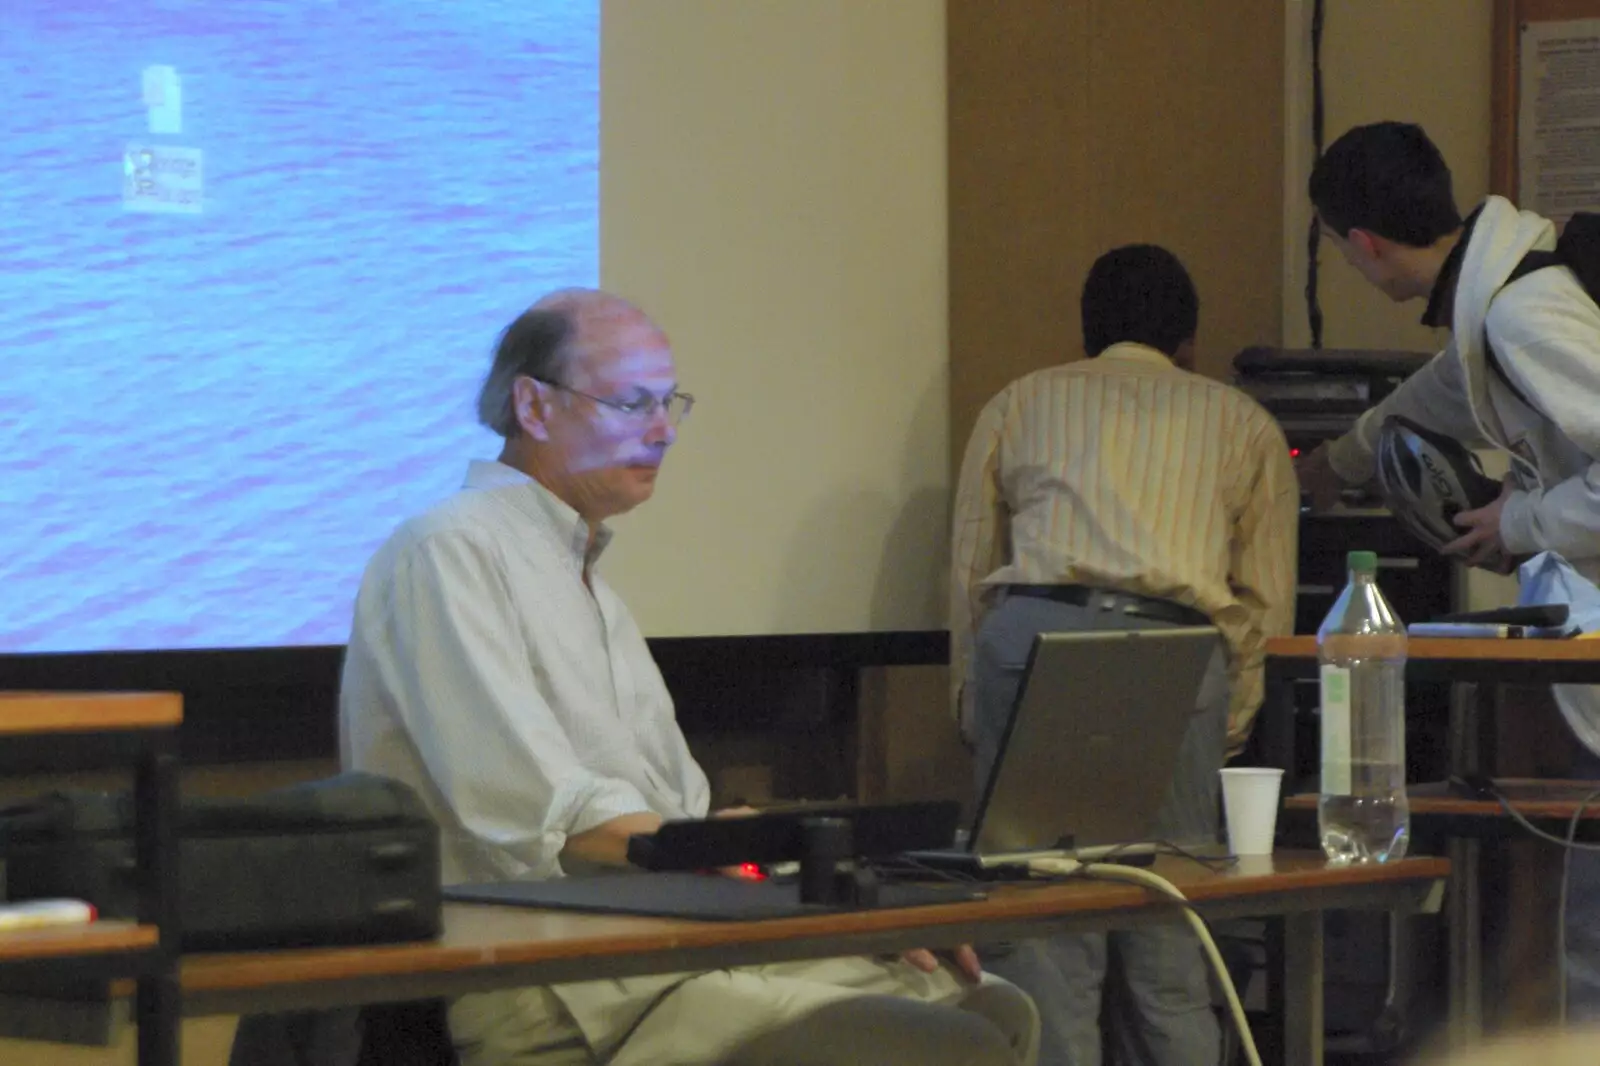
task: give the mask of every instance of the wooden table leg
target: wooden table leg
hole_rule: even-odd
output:
[[[1325,1038],[1323,966],[1324,915],[1320,910],[1287,915],[1284,920],[1284,1066],[1322,1066]]]
[[[1475,1043],[1483,1036],[1484,953],[1482,939],[1482,843],[1474,839],[1451,838],[1446,847],[1453,868],[1447,889],[1445,915],[1448,950],[1448,996],[1447,1033],[1451,1046],[1460,1047]],[[1483,724],[1495,720],[1497,687],[1491,684],[1455,685],[1450,700],[1449,770],[1454,776],[1493,771],[1493,749],[1486,751]]]
[[[139,871],[137,910],[139,922],[159,926],[162,961],[158,971],[139,976],[136,984],[137,1056],[138,1066],[179,1066],[181,995],[178,966],[179,938],[177,813],[179,790],[177,739],[174,734],[152,734],[138,765],[135,778],[136,854]]]
[[[1467,1046],[1479,1041],[1483,1032],[1483,992],[1482,923],[1480,889],[1481,841],[1465,838],[1450,838],[1447,847],[1452,872],[1446,890],[1446,933],[1448,945],[1448,1002],[1447,1029],[1450,1045],[1457,1047]]]

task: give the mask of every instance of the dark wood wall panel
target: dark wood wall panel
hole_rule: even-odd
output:
[[[947,0],[948,50],[952,449],[957,463],[977,411],[1006,382],[1028,371],[1082,354],[1078,298],[1083,277],[1096,255],[1118,244],[1147,241],[1164,244],[1184,259],[1199,286],[1201,301],[1200,369],[1224,377],[1233,354],[1250,343],[1278,343],[1281,335],[1283,192],[1284,4],[1279,0]]]

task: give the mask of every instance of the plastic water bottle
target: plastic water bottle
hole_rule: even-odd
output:
[[[1409,809],[1406,795],[1404,681],[1407,633],[1376,584],[1377,556],[1368,550],[1348,553],[1349,580],[1318,632],[1321,696],[1321,783],[1318,822],[1322,847],[1329,859],[1337,863],[1392,861],[1404,857],[1409,841]]]

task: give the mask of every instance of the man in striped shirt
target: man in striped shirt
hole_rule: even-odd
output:
[[[1179,765],[1153,831],[1164,840],[1210,842],[1217,833],[1217,773],[1229,751],[1243,747],[1262,697],[1263,642],[1292,628],[1299,494],[1287,444],[1274,419],[1242,392],[1192,372],[1199,297],[1183,265],[1164,248],[1142,245],[1114,249],[1094,263],[1081,294],[1086,360],[1041,370],[1010,384],[981,411],[965,455],[954,508],[951,628],[955,698],[964,733],[974,743],[979,783],[986,780],[1015,698],[1030,647],[1037,632],[1216,625],[1224,639],[1180,749]],[[1045,1025],[1040,1064],[1101,1062],[1100,1003],[1109,954],[1117,956],[1124,979],[1109,1016],[1132,1061],[1174,1066],[1217,1062],[1220,1037],[1209,1003],[1207,973],[1199,948],[1188,929],[1173,927],[1026,942],[987,965],[1034,994]]]

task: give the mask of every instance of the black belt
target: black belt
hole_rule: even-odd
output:
[[[1013,584],[1004,586],[1009,595],[1041,598],[1088,608],[1097,603],[1107,611],[1182,625],[1207,626],[1212,624],[1208,616],[1199,610],[1166,600],[1136,595],[1119,591],[1080,585]]]

